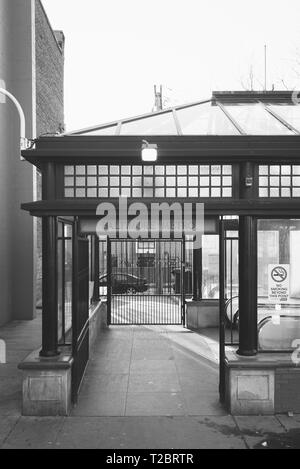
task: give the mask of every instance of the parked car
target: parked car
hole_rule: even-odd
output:
[[[120,272],[112,272],[111,274],[112,294],[123,294],[125,293],[132,294],[144,292],[148,290],[148,286],[146,278],[139,277],[131,274]],[[100,281],[100,286],[107,286],[107,273],[100,275],[99,279]]]

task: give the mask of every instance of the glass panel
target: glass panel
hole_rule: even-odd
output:
[[[231,105],[233,104],[225,106],[230,115],[231,115],[247,134],[260,135],[294,135],[291,131],[270,114],[259,104],[249,104]]]
[[[91,176],[87,178],[87,185],[91,187],[92,186],[97,186],[97,178],[95,177],[91,177]]]
[[[219,188],[212,188],[211,191],[211,196],[214,197],[221,197],[221,189]]]
[[[156,177],[155,180],[155,185],[158,186],[164,186],[165,184],[165,178],[163,177]]]
[[[258,341],[260,350],[293,350],[293,340],[300,338],[300,284],[299,280],[300,272],[300,220],[258,220]]]
[[[160,189],[155,189],[155,197],[165,197],[165,190],[162,188],[158,188]]]
[[[63,240],[59,239],[57,242],[57,251],[58,249],[57,258],[57,279],[58,311],[58,342],[60,343],[63,339],[63,311],[64,307],[63,305],[64,301],[63,286],[63,276],[62,272],[63,256]],[[57,224],[61,227],[61,223]]]
[[[99,186],[108,186],[108,177],[99,177],[98,182]]]
[[[259,197],[267,197],[269,196],[268,189],[262,188],[260,188],[259,191]]]
[[[97,173],[97,166],[92,166],[90,165],[87,167],[87,171],[88,175],[96,175]]]
[[[86,167],[82,165],[78,165],[77,167],[76,165],[76,174],[79,175],[85,175],[86,173]]]
[[[65,174],[68,175],[73,175],[74,173],[74,166],[65,166]]]
[[[166,197],[176,197],[176,189],[174,188],[167,188],[166,191]]]
[[[72,177],[65,177],[65,186],[74,186],[74,178]]]
[[[185,166],[179,166],[178,165],[177,170],[178,175],[186,175],[187,173],[187,167]]]
[[[121,174],[124,175],[130,175],[131,173],[131,167],[129,166],[122,166],[121,169]]]
[[[166,185],[169,186],[175,186],[176,184],[176,178],[174,177],[166,177]]]
[[[86,181],[85,177],[76,177],[76,185],[79,186],[84,186],[86,185]]]
[[[97,196],[97,188],[88,188],[87,191],[87,197],[91,197],[96,198]]]
[[[98,165],[98,170],[100,175],[107,175],[108,173],[108,166],[106,166],[100,165],[99,167]]]
[[[129,177],[122,177],[121,180],[121,184],[122,186],[126,186],[127,187],[131,185],[131,178]]]
[[[144,169],[144,174],[147,175],[152,175],[153,173],[153,166],[147,166],[149,165],[143,167]]]
[[[223,188],[222,193],[223,197],[232,197],[232,188]]]
[[[153,197],[153,189],[146,188],[145,190],[144,188],[144,197]]]
[[[176,173],[176,167],[174,166],[168,166],[170,165],[166,166],[166,174],[169,175],[175,175]]]
[[[165,173],[165,166],[156,166],[155,169],[155,174],[158,175],[164,175]]]
[[[133,186],[141,186],[142,184],[142,177],[133,177]]]
[[[189,188],[189,197],[198,197],[198,188]]]
[[[210,167],[209,166],[205,166],[201,165],[200,168],[200,174],[203,175],[209,175],[210,171]]]
[[[189,177],[189,185],[192,186],[198,186],[199,182],[199,181],[198,177]]]
[[[291,168],[290,166],[282,165],[281,168],[281,174],[284,175],[290,175],[291,173]]]
[[[126,197],[130,197],[131,195],[131,189],[129,188],[122,188],[121,191],[121,196]]]
[[[219,107],[211,104],[212,103],[206,103],[188,107],[186,108],[177,110],[177,114],[181,127],[183,135],[237,135],[239,132]]]
[[[190,165],[189,168],[189,174],[192,175],[198,175],[199,173],[199,166],[194,165]]]
[[[76,197],[86,197],[86,190],[84,189],[76,189]]]
[[[211,299],[219,297],[219,235],[202,235],[202,276],[203,280],[202,295],[203,299]]]
[[[200,197],[205,198],[209,197],[209,188],[200,188]]]
[[[65,331],[67,335],[72,326],[72,240],[65,240]]]
[[[142,197],[142,189],[137,188],[133,188],[132,192],[132,196],[135,197]]]
[[[115,135],[116,133],[117,125],[112,125],[114,126],[111,126],[103,128],[103,127],[96,130],[92,130],[84,132],[85,133],[80,133],[80,135],[91,136],[95,136],[100,135],[98,136],[104,135],[102,136],[109,135]]]
[[[177,195],[179,197],[187,197],[187,188],[178,188]]]
[[[65,197],[72,197],[73,199],[74,195],[74,189],[65,189]]]
[[[267,166],[259,166],[259,174],[262,175],[268,175],[269,169],[269,167]]]
[[[133,166],[132,171],[133,175],[141,175],[142,173],[142,166]]]
[[[222,169],[223,169],[223,175],[231,175],[232,173],[232,166],[230,165],[224,165]]]
[[[98,194],[99,197],[108,197],[108,189],[104,188],[100,188],[102,189],[99,189]]]
[[[151,177],[144,177],[144,186],[147,187],[152,187],[153,185],[153,178]]]
[[[111,177],[110,180],[110,185],[115,186],[119,186],[120,182],[120,178],[118,177]]]
[[[286,121],[295,128],[299,131],[300,131],[300,106],[294,105],[269,105],[270,109],[272,110]]]
[[[121,127],[121,135],[177,135],[177,131],[172,112],[168,112],[162,114],[151,116],[145,118],[141,118],[134,121],[123,123]]]
[[[221,173],[221,166],[212,166],[211,169],[211,174],[214,175],[220,175]]]
[[[120,195],[120,190],[117,188],[111,188],[110,191],[110,197],[119,197]]]
[[[282,188],[281,191],[281,196],[284,197],[291,197],[291,189],[289,188]]]
[[[183,186],[187,186],[187,177],[179,177],[177,178],[178,186],[182,187]]]
[[[120,174],[120,170],[119,166],[110,166],[110,174],[113,175],[118,175]]]

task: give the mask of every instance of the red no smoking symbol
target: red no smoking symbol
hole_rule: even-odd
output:
[[[286,280],[287,276],[287,270],[284,268],[279,266],[277,267],[276,267],[272,270],[271,275],[272,278],[275,282],[280,283]]]

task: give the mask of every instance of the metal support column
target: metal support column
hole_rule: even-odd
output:
[[[194,249],[193,252],[193,301],[200,301],[202,298],[202,249]]]
[[[42,293],[43,312],[42,313],[42,349],[40,353],[40,357],[54,357],[59,355],[58,346],[57,291],[57,221],[55,216],[48,216],[42,218],[42,274],[43,278]]]
[[[93,242],[94,250],[93,248],[94,260],[94,266],[93,264],[94,270],[93,274],[94,280],[94,286],[92,302],[99,302],[100,298],[99,291],[99,273],[100,269],[99,262],[100,262],[99,255],[99,239],[97,235],[96,234],[93,238]]]
[[[257,354],[257,220],[251,216],[241,216],[239,224],[239,347],[238,354],[244,356],[253,356]]]

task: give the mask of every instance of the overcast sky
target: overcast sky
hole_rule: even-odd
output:
[[[300,89],[300,30],[299,26],[300,8],[299,0],[206,0],[42,0],[47,13],[54,29],[62,29],[66,35],[65,90],[65,119],[68,131],[150,112],[154,103],[153,84],[162,84],[169,105],[195,101],[209,97],[212,90],[226,90],[241,89],[249,83],[250,68],[253,67],[254,88],[262,90],[264,81],[264,44],[268,45],[268,88],[274,84],[276,89],[284,89],[283,80],[286,86]]]

